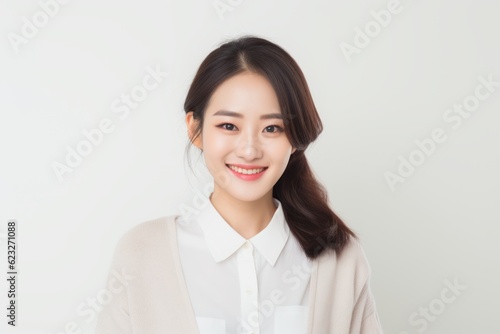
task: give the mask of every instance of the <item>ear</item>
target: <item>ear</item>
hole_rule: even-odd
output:
[[[202,150],[202,144],[201,135],[199,135],[193,142],[193,137],[195,130],[196,126],[198,125],[199,121],[194,118],[194,112],[192,111],[188,111],[190,112],[186,113],[186,117],[185,119],[188,132],[188,136],[191,142],[197,147],[201,150]]]

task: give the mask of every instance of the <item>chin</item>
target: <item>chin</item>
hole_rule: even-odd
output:
[[[251,191],[248,189],[241,189],[241,191],[232,191],[227,193],[228,196],[231,197],[236,200],[244,202],[252,202],[260,200],[268,194],[269,190],[265,191]]]

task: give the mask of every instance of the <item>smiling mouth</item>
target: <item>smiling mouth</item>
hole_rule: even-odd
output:
[[[227,167],[236,172],[240,174],[248,175],[257,174],[261,173],[269,167],[258,168],[252,169],[245,169],[238,167],[226,164]]]

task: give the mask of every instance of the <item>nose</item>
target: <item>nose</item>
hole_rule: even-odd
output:
[[[237,144],[236,155],[241,158],[249,161],[262,158],[262,151],[261,144],[258,138],[251,134],[241,137]]]

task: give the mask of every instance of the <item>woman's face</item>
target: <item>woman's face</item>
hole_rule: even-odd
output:
[[[214,92],[209,102],[205,112],[202,132],[194,144],[203,150],[205,162],[208,169],[214,178],[214,196],[223,197],[229,196],[240,201],[255,201],[267,196],[271,199],[273,187],[283,173],[288,163],[290,156],[295,150],[291,145],[284,131],[284,123],[275,91],[267,79],[258,74],[246,71],[230,78],[223,82]],[[191,113],[187,113],[186,120],[189,128],[195,126]]]

